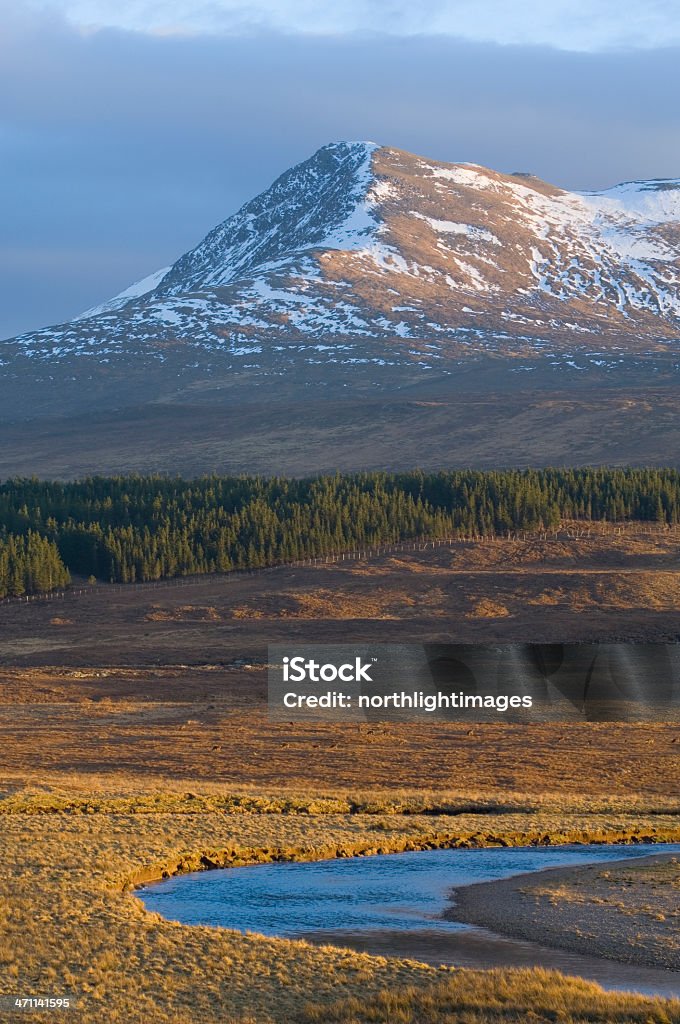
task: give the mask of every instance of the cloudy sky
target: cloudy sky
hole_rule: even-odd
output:
[[[428,0],[336,0],[332,6],[313,0],[0,0],[0,337],[66,319],[171,261],[285,169],[330,140],[367,138],[445,160],[479,162],[504,171],[527,170],[569,188],[601,188],[630,178],[680,176],[680,21],[675,0],[617,0]]]

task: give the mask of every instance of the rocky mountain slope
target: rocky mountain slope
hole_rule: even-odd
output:
[[[518,370],[539,358],[553,364],[614,366],[628,356],[666,352],[680,342],[680,180],[634,181],[598,193],[570,193],[527,175],[503,175],[475,165],[441,163],[364,142],[331,144],[285,174],[173,264],[69,323],[27,334],[1,344],[0,351],[5,376],[30,359],[35,374],[65,363],[78,374],[105,369],[118,361],[172,362],[173,368],[250,370],[249,380],[294,372],[304,377],[306,367],[399,366],[452,372],[458,361],[485,354],[512,356]]]

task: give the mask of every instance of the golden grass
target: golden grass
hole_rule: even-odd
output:
[[[196,622],[219,622],[221,617],[215,608],[210,606],[200,606],[185,604],[176,608],[168,609],[153,604],[144,617],[145,621]]]
[[[532,798],[522,805],[520,794],[504,803],[459,793],[232,793],[212,784],[171,790],[162,779],[148,791],[138,782],[132,794],[120,780],[105,780],[90,792],[69,787],[17,789],[7,785],[2,803],[3,858],[0,866],[1,970],[12,993],[72,992],[79,997],[79,1009],[69,1014],[69,1021],[215,1024],[236,1021],[282,1024],[304,1021],[310,999],[330,1010],[340,995],[380,1005],[380,992],[412,987],[423,995],[446,972],[412,962],[371,957],[359,953],[208,928],[181,926],[146,912],[132,890],[136,883],[170,873],[212,866],[292,859],[301,860],[453,845],[629,838],[680,839],[676,806],[653,808],[650,799],[615,802],[594,811]],[[491,982],[486,974],[472,972],[466,984],[477,993],[475,1007],[484,1007]],[[594,1019],[616,1021],[621,998],[596,994],[604,1015]],[[568,1008],[575,995],[572,982],[555,979],[553,987]],[[529,1015],[537,995],[529,987],[519,1003]],[[663,1002],[645,1004],[662,1013]]]
[[[207,779],[241,792],[245,780],[259,792],[277,791],[283,779],[288,789],[359,792],[366,788],[420,792],[424,779],[436,798],[452,790],[502,799],[514,792],[540,799],[545,794],[560,794],[570,800],[594,799],[598,804],[634,793],[663,801],[680,791],[680,729],[672,723],[495,724],[453,723],[294,723],[268,721],[266,706],[266,671],[262,666],[176,665],[139,668],[117,666],[0,669],[0,743],[3,777],[19,787],[67,777],[71,792],[82,772],[86,789],[95,777],[118,777],[128,793],[141,783],[150,787],[159,776],[193,785],[196,779]]]
[[[136,779],[133,773],[120,773],[116,776],[52,777],[48,783],[14,786],[8,784],[0,796],[0,816],[11,814],[91,813],[262,814],[322,816],[389,815],[400,822],[409,817],[448,820],[458,828],[461,822],[494,820],[502,825],[502,835],[508,836],[511,824],[524,836],[533,822],[548,822],[553,835],[567,833],[580,828],[590,834],[613,828],[629,833],[675,835],[680,828],[680,796],[648,794],[610,795],[581,794],[577,795],[557,792],[483,791],[384,789],[365,790],[329,789],[320,792],[301,785],[269,792],[249,785],[233,790],[216,783],[174,782],[170,789],[167,779]]]
[[[484,598],[476,602],[473,607],[466,615],[469,618],[500,618],[508,616],[511,613],[506,605],[488,598]]]
[[[680,1001],[662,1003],[657,1000],[626,994],[605,994],[598,985],[575,979],[566,979],[558,973],[535,969],[527,970],[476,972],[461,970],[430,987],[381,992],[366,999],[348,998],[331,1005],[309,1005],[304,1019],[312,1024],[448,1024],[516,1024],[548,1022],[563,1024],[591,1024],[607,1022],[614,1024],[671,1024],[680,1020]]]
[[[233,607],[232,616],[240,619],[255,618],[290,619],[320,620],[331,619],[351,620],[356,619],[395,619],[406,609],[421,603],[413,596],[393,588],[373,588],[370,593],[344,593],[335,589],[320,587],[311,592],[298,594],[293,591],[284,591],[278,595],[266,595],[263,608],[255,604]],[[428,594],[428,604],[433,604],[443,596],[441,592]]]

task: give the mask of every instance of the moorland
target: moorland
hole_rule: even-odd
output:
[[[604,525],[586,537],[565,523],[559,536],[455,544],[311,566],[284,566],[245,576],[206,576],[127,586],[102,584],[60,599],[11,602],[0,607],[2,892],[3,969],[10,992],[71,991],[80,999],[69,1020],[208,1022],[399,1021],[518,1022],[526,1020],[657,1022],[680,1020],[680,1007],[662,1000],[606,993],[590,983],[540,971],[452,971],[330,947],[178,925],[146,912],[134,893],[136,884],[167,873],[280,859],[310,859],[442,846],[680,839],[678,728],[671,723],[557,725],[370,724],[269,723],[266,711],[266,642],[279,639],[490,640],[626,638],[665,642],[677,636],[679,538],[674,530],[650,524]],[[644,905],[654,907],[655,889],[647,885]]]

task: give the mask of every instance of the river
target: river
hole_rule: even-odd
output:
[[[680,997],[680,974],[666,970],[632,965],[549,948],[529,942],[509,938],[441,916],[451,908],[450,890],[469,884],[506,878],[525,872],[642,857],[661,852],[680,853],[680,844],[639,846],[587,845],[540,848],[491,848],[424,851],[312,862],[279,863],[180,875],[143,888],[138,893],[147,908],[180,923],[207,925],[354,948],[373,954],[407,957],[430,963],[478,968],[540,966],[595,980],[606,988]]]

